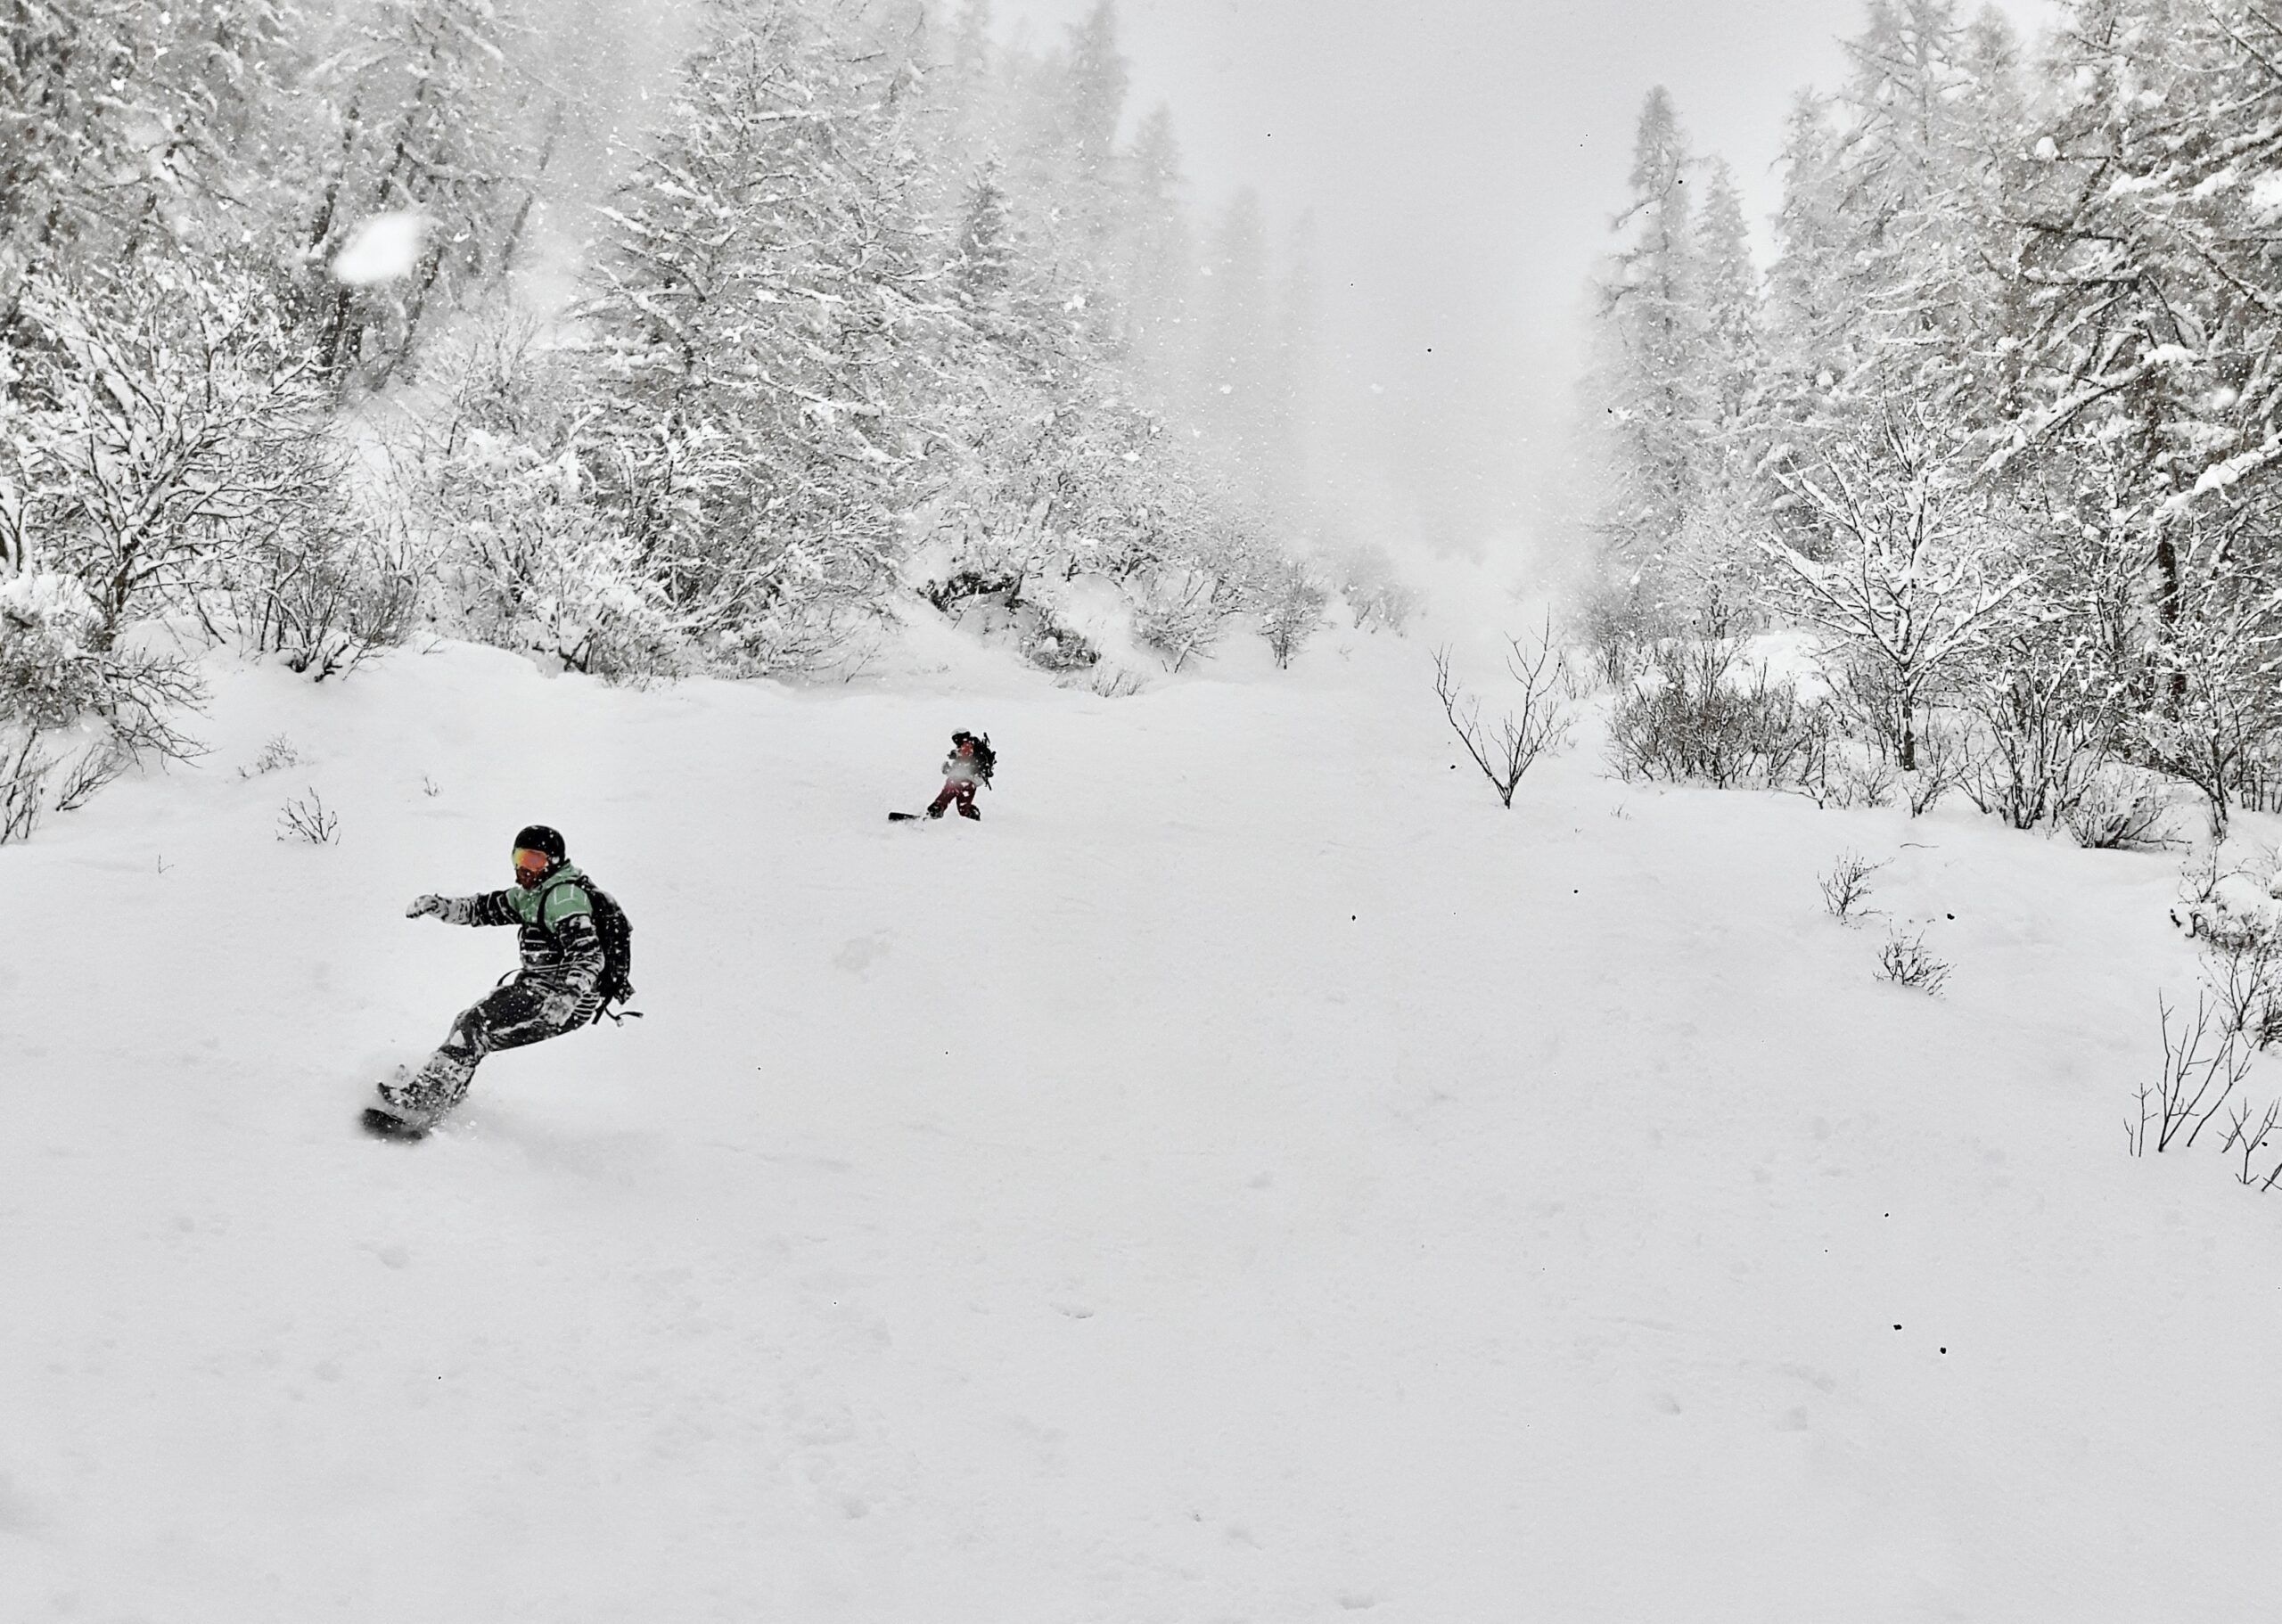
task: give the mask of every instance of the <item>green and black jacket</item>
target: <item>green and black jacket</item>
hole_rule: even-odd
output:
[[[472,897],[446,898],[441,916],[448,923],[472,926],[516,925],[522,974],[529,979],[583,999],[591,994],[605,966],[604,952],[594,921],[592,906],[579,870],[565,861],[549,871],[534,888],[514,887]]]

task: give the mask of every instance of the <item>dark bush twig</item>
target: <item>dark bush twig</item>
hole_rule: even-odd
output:
[[[1950,967],[1929,953],[1924,947],[1922,934],[1904,938],[1899,934],[1890,937],[1881,950],[1879,978],[1895,984],[1922,990],[1930,995],[1938,995],[1950,973]]]
[[[1569,736],[1573,718],[1560,694],[1566,663],[1554,644],[1549,620],[1531,651],[1517,639],[1508,637],[1508,671],[1521,686],[1518,711],[1509,711],[1501,718],[1494,734],[1484,734],[1479,700],[1465,693],[1453,677],[1448,647],[1435,653],[1435,690],[1451,729],[1508,810],[1523,777],[1540,756],[1561,746]]]
[[[331,844],[338,839],[339,816],[324,807],[320,793],[312,787],[306,798],[289,800],[281,810],[279,840],[298,839],[312,844]]]
[[[1851,850],[1841,853],[1833,870],[1818,881],[1828,913],[1843,923],[1852,923],[1854,913],[1872,893],[1868,877],[1888,865],[1884,863],[1870,864],[1858,853]]]

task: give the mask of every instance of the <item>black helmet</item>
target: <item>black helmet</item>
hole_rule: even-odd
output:
[[[534,824],[524,827],[514,839],[514,849],[542,851],[556,861],[563,860],[567,855],[566,842],[561,833],[549,826]]]

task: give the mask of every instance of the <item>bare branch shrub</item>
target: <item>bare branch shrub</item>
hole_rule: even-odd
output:
[[[1608,750],[1612,768],[1629,781],[1703,782],[1717,787],[1778,788],[1803,781],[1822,737],[1822,724],[1813,709],[1801,702],[1794,683],[1773,678],[1763,663],[1734,681],[1736,644],[1723,638],[1694,643],[1667,642],[1655,648],[1650,672],[1632,680],[1618,699],[1611,718]]]
[[[1829,705],[1817,705],[1809,711],[1810,732],[1796,787],[1821,808],[1883,808],[1891,805],[1901,781],[1900,773],[1882,752],[1844,736],[1840,712]]]
[[[1856,910],[1861,909],[1873,890],[1868,877],[1885,866],[1886,863],[1869,863],[1856,852],[1850,850],[1841,853],[1834,869],[1818,882],[1827,911],[1843,923],[1852,923]]]
[[[1966,790],[1978,808],[2022,831],[2067,818],[2097,783],[2109,759],[2114,720],[2096,685],[2089,652],[2081,644],[2058,644],[2032,630],[2004,641],[1992,662],[1966,686],[1964,703],[1979,724],[1966,778]]]
[[[2138,1122],[2126,1121],[2132,1155],[2145,1154],[2149,1126],[2155,1129],[2155,1149],[2160,1153],[2177,1141],[2191,1147],[2201,1131],[2230,1096],[2248,1070],[2251,1056],[2224,1027],[2212,1033],[2212,1008],[2200,993],[2194,1024],[2173,1037],[2171,1007],[2158,996],[2165,1060],[2159,1082],[2137,1089]],[[2215,1048],[2206,1052],[2205,1045],[2215,1041]]]
[[[2205,796],[2212,836],[2221,840],[2228,831],[2231,808],[2262,770],[2261,764],[2282,741],[2282,685],[2275,680],[2282,660],[2282,603],[2278,603],[2277,584],[2250,564],[2229,555],[2221,542],[2208,563],[2189,572],[2191,581],[2153,656],[2169,692],[2166,700],[2130,717],[2127,732],[2140,760],[2191,784]]]
[[[2200,857],[2192,857],[2180,867],[2179,901],[2191,909],[2212,903],[2221,882],[2238,871],[2224,868],[2222,847],[2214,843],[2203,849]]]
[[[260,753],[252,763],[240,767],[236,771],[242,780],[265,775],[285,767],[300,765],[302,759],[297,749],[287,735],[280,732],[267,740]]]
[[[281,809],[278,839],[283,840],[299,840],[313,844],[328,844],[336,841],[340,827],[338,816],[325,807],[318,791],[312,788],[305,798],[289,799]]]
[[[1549,619],[1528,648],[1518,639],[1508,637],[1507,670],[1521,688],[1517,709],[1503,714],[1493,734],[1484,733],[1479,700],[1464,693],[1453,675],[1447,646],[1435,653],[1435,688],[1449,726],[1507,809],[1523,775],[1542,754],[1558,749],[1567,739],[1573,723],[1570,704],[1560,696],[1564,660],[1554,641]]]
[[[53,791],[53,810],[65,814],[78,809],[105,787],[123,775],[132,758],[111,739],[103,739],[83,750],[60,774]]]
[[[2222,1032],[2247,1043],[2253,1052],[2268,1048],[2282,1038],[2282,942],[2270,929],[2256,922],[2243,921],[2226,928],[2207,928],[2204,956],[2205,978],[2216,1001]]]
[[[1966,782],[1973,767],[1970,742],[1963,723],[1941,709],[1928,709],[1916,740],[1917,771],[1900,775],[1912,817],[1924,816],[1951,791]]]
[[[1950,967],[1933,956],[1923,945],[1922,933],[1906,938],[1897,933],[1890,937],[1881,950],[1878,979],[1938,996],[1950,972]]]
[[[2253,1169],[2253,1158],[2272,1141],[2278,1126],[2282,1126],[2282,1099],[2269,1103],[2253,1126],[2249,1101],[2238,1100],[2229,1117],[2226,1135],[2220,1146],[2222,1153],[2232,1152],[2237,1157],[2236,1174],[2237,1183],[2266,1192],[2282,1177],[2282,1158],[2261,1177]]]
[[[2095,778],[2062,818],[2081,848],[2152,852],[2175,844],[2168,831],[2165,809],[2155,791],[2106,773]]]
[[[23,727],[13,740],[0,733],[0,845],[29,839],[46,808],[45,775],[50,761],[39,750],[40,734],[35,729]]]
[[[1142,642],[1160,656],[1169,671],[1178,673],[1190,660],[1209,651],[1226,631],[1229,620],[1240,607],[1240,598],[1230,584],[1202,570],[1162,571],[1134,593],[1135,631]]]

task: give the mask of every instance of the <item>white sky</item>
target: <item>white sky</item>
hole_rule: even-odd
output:
[[[1794,92],[1835,86],[1846,70],[1837,38],[1861,27],[1862,6],[1842,0],[1120,0],[1121,37],[1134,71],[1133,111],[1170,103],[1201,210],[1246,182],[1259,186],[1276,219],[1315,213],[1331,339],[1351,359],[1342,387],[1348,406],[1375,418],[1369,438],[1389,449],[1442,530],[1480,528],[1488,511],[1520,502],[1564,420],[1577,363],[1581,291],[1623,196],[1637,112],[1651,86],[1667,86],[1696,149],[1728,159],[1757,223],[1777,201],[1772,165]],[[1048,39],[1091,9],[1092,0],[997,0],[1002,32],[1026,24]],[[2000,6],[2028,36],[2054,15],[2048,0],[2006,0]]]

